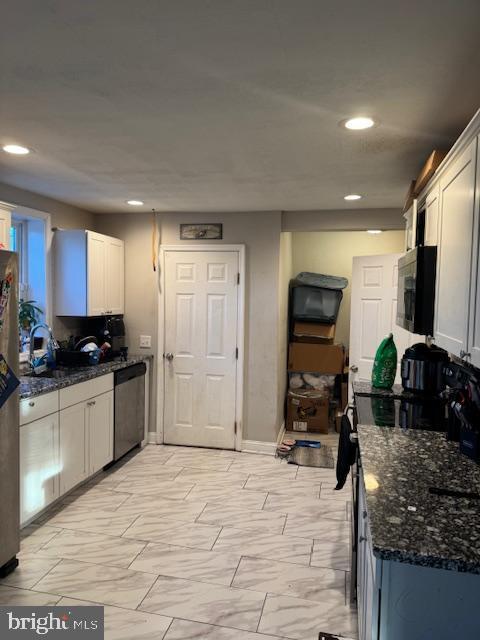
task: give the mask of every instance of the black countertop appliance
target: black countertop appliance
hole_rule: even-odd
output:
[[[398,285],[397,324],[410,332],[422,335],[433,335],[437,247],[431,246],[419,246],[405,254],[398,262]]]
[[[424,343],[417,343],[406,349],[401,362],[401,371],[402,385],[405,391],[421,394],[436,396],[444,390],[446,385],[443,370],[449,361],[448,353],[444,350],[435,346],[429,346]]]
[[[125,327],[123,315],[113,315],[90,318],[88,321],[88,331],[97,338],[99,346],[106,342],[111,345],[111,352],[109,352],[109,357],[112,358],[120,356],[122,348],[125,348]]]

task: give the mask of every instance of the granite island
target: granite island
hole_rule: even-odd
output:
[[[455,640],[478,640],[480,634],[480,466],[460,454],[457,443],[449,443],[443,433],[364,425],[358,425],[360,479],[358,505],[358,577],[357,581],[360,640]]]

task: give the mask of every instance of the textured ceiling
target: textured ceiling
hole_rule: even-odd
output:
[[[98,212],[127,210],[126,198],[143,198],[147,209],[203,211],[396,207],[402,205],[407,187],[432,148],[448,147],[480,105],[479,0],[394,1],[376,0],[84,0],[3,0],[0,23],[0,143],[19,142],[35,148],[35,153],[22,158],[0,153],[0,181],[56,198]],[[340,120],[356,114],[372,114],[381,124],[368,132],[348,132],[337,125]],[[343,195],[353,192],[365,194],[361,203],[344,203]]]

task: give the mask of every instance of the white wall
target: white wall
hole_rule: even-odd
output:
[[[161,244],[187,244],[179,239],[179,223],[200,222],[223,222],[223,240],[218,242],[229,244],[246,244],[246,310],[244,416],[243,439],[271,442],[276,440],[283,417],[278,408],[279,360],[284,357],[279,355],[279,300],[280,232],[281,212],[253,213],[208,213],[204,214],[162,213],[157,215]],[[126,316],[127,340],[131,350],[138,352],[138,343],[140,334],[152,335],[152,349],[148,350],[158,357],[157,348],[158,280],[152,269],[151,253],[152,237],[152,214],[133,214],[97,215],[96,230],[116,236],[125,240],[126,264]]]
[[[279,272],[278,283],[279,291],[278,302],[279,306],[278,321],[278,420],[281,424],[284,419],[284,402],[287,386],[287,372],[288,326],[288,301],[289,283],[293,273],[293,234],[289,232],[282,232],[280,236],[279,263]]]
[[[347,345],[349,344],[351,283],[352,273],[352,261],[354,256],[387,254],[404,252],[405,235],[404,231],[388,231],[378,235],[372,235],[362,231],[349,232],[345,231],[334,232],[326,231],[324,232],[296,232],[292,234],[293,267],[294,275],[302,271],[308,271],[346,277],[349,281],[349,286],[345,289],[337,322],[336,341]]]
[[[405,221],[400,209],[374,209],[352,208],[353,209],[305,211],[287,211],[282,213],[282,231],[326,231],[345,230],[350,231],[371,229],[396,230],[405,228]]]
[[[201,222],[223,222],[223,244],[246,244],[246,310],[244,416],[243,439],[271,442],[276,441],[281,422],[278,412],[278,376],[279,368],[278,335],[279,292],[278,283],[279,272],[281,212],[250,212],[246,213],[222,213],[190,214],[180,213],[160,214],[162,244],[179,244],[179,223]]]

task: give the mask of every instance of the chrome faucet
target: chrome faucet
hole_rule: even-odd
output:
[[[52,351],[58,349],[59,347],[58,343],[54,337],[53,332],[50,326],[45,323],[38,323],[31,328],[30,334],[29,357],[29,364],[33,371],[35,370],[34,361],[34,337],[37,330],[43,328],[48,332],[49,336],[47,347],[47,351]]]

